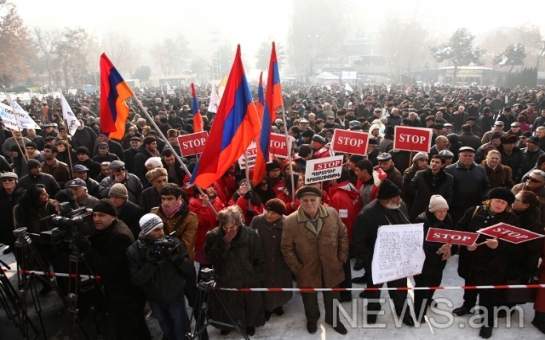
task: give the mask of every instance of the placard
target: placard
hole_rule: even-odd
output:
[[[470,246],[474,244],[480,235],[476,233],[459,231],[445,229],[435,228],[429,228],[426,238],[426,241],[442,243],[448,243],[457,245]]]
[[[367,154],[369,135],[368,133],[339,129],[335,129],[332,139],[331,147],[335,152],[339,152],[358,155],[366,156]]]
[[[269,154],[274,156],[286,158],[288,157],[288,150],[286,140],[286,136],[281,134],[270,133],[270,137]],[[288,136],[289,138],[293,138],[294,137]]]
[[[430,151],[432,135],[433,131],[427,128],[421,128],[402,126],[395,126],[393,149],[417,152],[424,152],[429,153]]]
[[[334,179],[340,178],[343,164],[343,156],[336,156],[311,160],[306,161],[305,184],[309,184],[326,181]]]
[[[507,224],[503,223],[499,223],[492,226],[478,230],[478,233],[504,240],[512,243],[517,244],[525,242],[543,237],[545,236],[531,231]]]
[[[423,223],[418,224],[410,224],[388,225],[380,226],[377,232],[377,237],[374,249],[372,264],[372,277],[374,285],[420,274],[422,270],[425,258],[425,254],[423,248]]]
[[[257,147],[254,141],[252,141],[252,142],[249,146],[246,151],[246,157],[245,154],[244,154],[239,157],[238,162],[239,166],[242,170],[246,169],[246,160],[247,158],[247,162],[250,169],[255,167],[256,160],[257,156]]]
[[[178,140],[181,154],[182,156],[186,156],[195,155],[203,152],[205,143],[206,143],[209,132],[203,131],[201,132],[178,136]]]

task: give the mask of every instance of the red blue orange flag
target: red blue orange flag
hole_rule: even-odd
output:
[[[195,88],[193,83],[191,83],[192,103],[193,125],[194,131],[195,133],[204,131],[203,130],[204,123],[200,112],[200,111],[196,94]]]
[[[262,123],[257,142],[256,140],[257,152],[253,177],[253,182],[256,186],[263,179],[266,173],[266,164],[269,158],[269,148],[271,128],[272,121],[271,120],[270,114],[266,105],[263,90],[262,77],[263,73],[261,72],[259,80],[257,107],[258,115]]]
[[[240,46],[238,46],[235,58],[220,105],[216,114],[204,149],[192,175],[190,182],[202,188],[207,188],[223,175],[229,168],[246,150],[252,141],[258,137],[260,122],[244,70],[241,58]]]
[[[104,52],[100,58],[100,127],[102,132],[109,134],[110,138],[122,140],[125,134],[125,124],[129,114],[129,109],[125,100],[133,96],[133,92],[109,59]]]
[[[265,97],[271,121],[273,123],[276,119],[276,109],[279,107],[283,107],[283,103],[282,90],[280,80],[279,70],[277,58],[276,53],[275,43],[273,41],[272,46],[271,56],[269,65],[266,92],[266,97]]]

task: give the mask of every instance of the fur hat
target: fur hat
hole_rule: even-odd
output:
[[[515,195],[509,190],[505,188],[498,187],[489,191],[488,195],[488,199],[500,199],[505,201],[510,205],[514,203],[515,199]]]
[[[153,183],[158,177],[163,176],[168,176],[167,170],[163,168],[156,168],[147,172],[145,176],[149,183]]]
[[[517,136],[512,134],[507,134],[509,135],[504,135],[500,137],[501,143],[502,144],[516,144],[518,140],[518,138]]]

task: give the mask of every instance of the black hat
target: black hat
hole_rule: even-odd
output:
[[[322,197],[322,192],[318,187],[312,186],[304,186],[299,189],[298,189],[296,193],[296,197],[299,199],[304,195],[309,194],[314,195],[320,197]]]
[[[377,160],[380,161],[384,161],[391,160],[392,158],[391,154],[387,153],[381,153],[377,156]]]
[[[312,137],[312,141],[318,142],[322,144],[326,144],[327,142],[325,138],[317,134],[316,134]]]
[[[528,138],[532,136],[532,132],[530,131],[526,131],[522,133],[522,136],[524,136]]]
[[[489,191],[488,195],[488,199],[500,199],[506,201],[510,205],[514,203],[515,199],[515,195],[509,190],[505,188],[499,187],[498,187]]]
[[[281,200],[277,198],[272,198],[267,201],[265,205],[265,209],[268,211],[271,211],[276,213],[280,215],[284,215],[286,212],[286,207],[285,203]]]
[[[500,138],[503,136],[503,133],[499,132],[494,132],[493,134],[492,132],[491,139],[491,140],[495,139]]]
[[[274,160],[270,163],[267,163],[266,166],[266,171],[269,172],[275,169],[280,169],[281,167],[280,163],[278,161]]]
[[[508,135],[504,135],[500,137],[501,141],[501,144],[514,144],[518,141],[518,137],[516,135],[510,134]]]
[[[536,145],[539,145],[540,141],[539,142],[539,137],[535,136],[532,136],[528,138],[527,143],[532,143]]]
[[[476,121],[476,117],[471,116],[467,118],[466,118],[465,122],[472,120],[472,121]]]
[[[377,199],[389,199],[400,195],[401,191],[394,183],[387,179],[384,179],[379,186],[377,197]]]
[[[142,141],[140,137],[136,136],[134,136],[130,138],[130,141],[137,141],[141,142]]]
[[[95,204],[93,208],[93,212],[100,212],[105,213],[112,216],[117,217],[117,212],[116,208],[114,204],[111,200],[105,198],[100,200]]]
[[[308,129],[304,131],[303,131],[301,135],[302,137],[311,138],[314,136],[315,132],[313,130],[309,129]]]
[[[468,151],[474,153],[475,153],[475,152],[474,148],[468,146],[464,146],[459,149],[459,153],[466,151]]]
[[[28,162],[28,170],[35,169],[33,168],[41,167],[41,163],[38,160],[34,159],[30,159]]]
[[[88,148],[84,146],[82,146],[77,148],[77,154],[85,154],[89,156],[90,153],[89,152]]]
[[[444,125],[440,123],[437,123],[433,125],[432,128],[435,129],[443,129]]]

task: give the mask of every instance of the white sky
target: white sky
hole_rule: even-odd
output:
[[[204,0],[200,1],[160,0],[156,1],[98,0],[85,1],[53,0],[13,0],[16,4],[20,14],[27,26],[32,27],[57,28],[81,26],[97,36],[112,31],[116,31],[126,34],[147,51],[147,46],[156,40],[161,42],[168,37],[174,38],[179,31],[189,39],[192,48],[196,53],[205,56],[210,54],[205,51],[213,48],[213,38],[241,44],[242,53],[253,60],[260,43],[271,38],[284,44],[288,30],[291,10],[291,0]],[[414,12],[424,23],[430,25],[437,36],[447,36],[460,27],[467,27],[475,35],[500,26],[516,26],[525,22],[532,22],[540,27],[542,34],[545,34],[545,22],[542,18],[541,7],[537,1],[521,0],[515,2],[479,1],[472,0],[442,1],[438,2],[429,0],[411,1],[394,0],[379,2],[365,2],[361,0],[330,0],[347,2],[366,18],[363,29],[377,29],[394,9],[411,16]],[[214,31],[220,32],[214,35]]]

